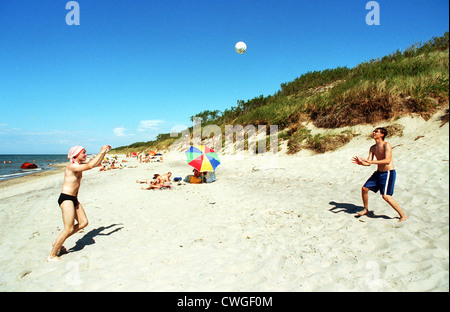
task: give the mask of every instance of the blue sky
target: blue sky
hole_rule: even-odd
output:
[[[449,0],[377,1],[380,9],[380,25],[366,25],[366,15],[371,11],[365,8],[368,1],[239,0],[78,0],[80,25],[66,25],[66,15],[72,11],[66,8],[67,0],[0,0],[0,153],[65,153],[74,145],[84,145],[90,153],[97,153],[104,143],[116,147],[154,139],[157,134],[170,132],[177,125],[191,126],[190,117],[204,110],[223,110],[236,105],[237,100],[247,100],[262,95],[271,95],[280,89],[280,84],[293,80],[306,72],[344,66],[353,67],[358,64],[442,35],[449,29]],[[237,41],[245,41],[249,50],[240,56],[233,50]]]

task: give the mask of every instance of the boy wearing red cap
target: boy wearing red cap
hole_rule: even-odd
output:
[[[79,146],[72,147],[69,152],[68,156],[70,163],[66,166],[64,180],[62,190],[58,202],[62,211],[62,215],[64,224],[64,229],[60,234],[54,243],[51,253],[47,258],[47,261],[57,261],[61,259],[57,256],[59,250],[64,248],[62,245],[67,238],[88,225],[88,220],[82,205],[78,201],[77,196],[81,184],[82,174],[83,171],[89,170],[99,165],[106,154],[112,147],[108,145],[104,145],[101,149],[100,153],[94,158],[87,163],[83,163],[86,159],[87,156],[86,151],[83,147]],[[77,224],[75,224],[75,220],[77,220]]]

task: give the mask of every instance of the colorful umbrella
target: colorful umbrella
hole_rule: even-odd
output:
[[[208,147],[203,145],[199,146],[192,146],[185,152],[187,159],[187,163],[194,168],[201,172],[207,171],[214,172],[216,168],[220,163],[220,161],[216,152]]]

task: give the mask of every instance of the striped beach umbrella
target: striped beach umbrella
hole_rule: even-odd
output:
[[[187,159],[187,163],[194,168],[201,172],[207,171],[214,172],[216,168],[220,163],[220,161],[216,152],[210,148],[204,145],[198,146],[192,146],[185,152]]]

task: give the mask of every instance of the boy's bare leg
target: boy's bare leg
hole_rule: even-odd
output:
[[[407,219],[407,217],[405,213],[403,211],[398,203],[394,200],[392,196],[388,195],[382,195],[383,199],[399,214],[400,218],[401,219],[397,222],[401,222]]]
[[[368,195],[369,189],[365,187],[362,187],[362,189],[361,193],[363,202],[364,210],[358,213],[357,215],[360,216],[366,215],[368,212],[368,203],[369,197]]]
[[[60,260],[60,259],[57,255],[59,250],[62,246],[64,242],[67,238],[75,229],[74,222],[75,224],[75,209],[74,205],[72,201],[67,200],[61,203],[60,207],[62,211],[62,215],[64,226],[64,228],[53,244],[53,247],[46,261],[54,261],[55,259]]]
[[[69,200],[65,200],[61,205],[63,221],[64,225],[64,229],[57,238],[53,245],[52,251],[50,253],[46,261],[55,261],[60,259],[57,255],[63,244],[68,237],[72,235],[78,231],[82,228],[86,227],[88,223],[86,215],[82,205],[79,204],[76,210],[73,203],[73,202]],[[75,220],[79,221],[75,224]]]
[[[88,225],[88,220],[84,209],[81,203],[80,202],[78,206],[75,210],[75,219],[77,220],[78,224],[78,230],[69,235],[69,236],[80,230],[84,228]]]

